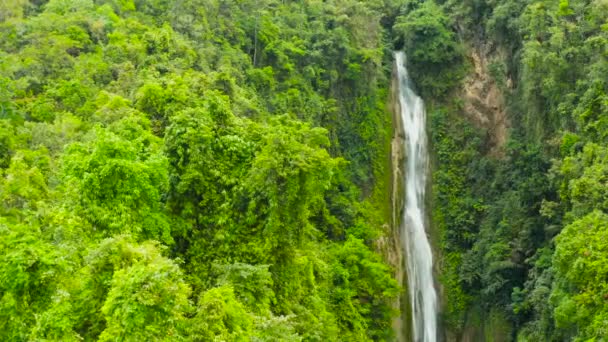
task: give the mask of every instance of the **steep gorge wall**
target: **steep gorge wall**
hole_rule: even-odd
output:
[[[593,235],[602,229],[601,220],[584,220],[589,211],[603,209],[596,201],[572,191],[572,183],[583,179],[586,194],[603,188],[601,181],[588,176],[586,168],[602,169],[588,157],[605,148],[605,100],[607,92],[606,81],[606,4],[579,2],[543,4],[523,1],[431,2],[404,6],[393,30],[399,44],[418,58],[410,69],[428,105],[434,146],[433,193],[438,194],[433,207],[434,242],[444,309],[441,319],[445,322],[448,341],[570,340],[570,336],[586,336],[585,340],[601,331],[589,325],[592,318],[603,317],[592,310],[605,307],[604,297],[578,306],[594,308],[581,319],[562,314],[580,291],[565,278],[574,260],[560,260],[559,239],[554,238],[562,229],[578,231],[579,225],[571,225],[573,219],[580,219],[580,226],[594,227]],[[401,156],[393,139],[393,161]],[[562,234],[564,246],[576,238]],[[563,269],[554,268],[558,259]]]
[[[453,109],[453,115],[459,115],[484,134],[485,153],[491,158],[503,158],[504,148],[508,138],[510,123],[507,115],[505,93],[513,87],[510,79],[498,80],[492,69],[504,61],[505,54],[492,47],[472,44],[467,47],[465,55],[466,73],[459,85],[442,101],[427,97],[430,112],[443,105]],[[406,156],[403,146],[405,135],[400,116],[400,110],[398,98],[398,84],[394,64],[387,106],[392,116],[392,132],[390,162],[391,177],[390,184],[390,204],[392,213],[389,234],[377,242],[388,263],[393,266],[396,278],[402,286],[400,300],[394,305],[400,309],[401,316],[394,320],[393,326],[399,341],[410,341],[411,313],[407,291],[407,275],[405,269],[405,261],[401,243],[400,228],[404,205],[403,181],[404,173],[403,167]],[[492,315],[485,317],[480,309],[474,308],[467,313],[465,325],[458,331],[450,331],[448,327],[440,327],[440,340],[451,341],[507,341],[509,334],[509,328],[501,317]],[[431,217],[432,203],[428,207],[428,216],[431,220],[430,234],[437,274],[436,279],[441,279],[442,251],[440,241],[440,234]],[[443,308],[449,299],[441,281],[437,280],[437,285],[440,297],[440,304]],[[428,194],[432,191],[431,180]],[[442,317],[438,317],[441,324]]]
[[[404,342],[411,340],[411,314],[410,305],[407,293],[407,274],[405,268],[405,263],[400,228],[402,221],[405,197],[403,192],[404,172],[403,168],[406,152],[404,148],[404,142],[405,136],[403,124],[400,115],[400,104],[398,100],[398,81],[395,64],[393,66],[387,106],[391,115],[393,125],[390,152],[390,168],[391,172],[390,187],[390,203],[392,215],[386,244],[388,248],[387,259],[395,271],[395,276],[402,288],[400,295],[394,306],[399,309],[400,316],[395,318],[393,324],[397,341]]]
[[[488,46],[482,45],[467,46],[467,54],[468,71],[463,80],[461,87],[455,91],[450,100],[461,104],[461,108],[456,114],[461,116],[470,124],[485,133],[484,149],[487,157],[499,159],[503,158],[510,128],[510,122],[507,114],[505,93],[512,89],[512,82],[509,78],[503,82],[492,75],[491,64],[499,65],[504,62],[505,54]],[[461,330],[456,331],[446,328],[444,332],[447,342],[505,342],[511,340],[511,326],[502,315],[494,312],[486,314],[479,303],[469,308],[465,315],[464,323]],[[441,291],[442,301],[445,305],[449,300],[445,291]],[[437,263],[441,263],[441,250],[436,247]],[[440,164],[434,167],[442,167]]]
[[[512,82],[509,78],[501,87],[489,69],[492,62],[501,62],[505,55],[497,51],[490,52],[488,47],[484,46],[478,46],[468,48],[468,59],[471,66],[469,71],[463,82],[462,89],[455,95],[463,101],[463,112],[467,119],[476,126],[487,131],[488,137],[487,144],[492,155],[498,157],[502,155],[502,150],[508,138],[509,121],[506,113],[504,91],[512,88]]]

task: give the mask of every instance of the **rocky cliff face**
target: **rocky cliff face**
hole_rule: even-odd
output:
[[[470,122],[487,133],[486,141],[488,154],[495,158],[501,158],[504,154],[504,148],[507,141],[510,127],[506,109],[505,96],[512,88],[512,81],[503,75],[503,79],[498,79],[491,71],[491,64],[500,65],[505,59],[505,55],[499,51],[493,50],[486,46],[478,46],[469,48],[468,57],[471,64],[470,72],[465,78],[461,89],[456,95],[463,103],[463,113]],[[462,331],[445,331],[446,342],[504,342],[512,340],[511,327],[504,317],[497,313],[485,315],[480,307],[473,307],[468,311]]]
[[[391,205],[392,217],[389,230],[390,234],[383,243],[385,247],[387,261],[392,265],[395,272],[395,277],[399,282],[402,287],[402,292],[395,304],[395,308],[399,309],[402,314],[393,321],[393,326],[396,336],[398,342],[405,342],[411,340],[411,314],[410,305],[407,294],[407,275],[405,269],[405,262],[404,255],[401,243],[400,226],[402,221],[404,204],[405,197],[403,191],[404,172],[403,168],[406,152],[404,148],[405,133],[400,116],[400,105],[398,99],[398,80],[395,67],[393,67],[389,97],[388,102],[388,109],[392,115],[393,131],[391,142]]]
[[[500,86],[496,79],[492,76],[489,68],[490,62],[504,60],[503,54],[496,51],[491,52],[485,47],[470,48],[468,57],[472,66],[471,71],[464,81],[461,93],[458,95],[462,100],[464,104],[464,111],[472,123],[488,132],[488,141],[490,153],[495,156],[500,157],[503,152],[503,148],[507,140],[509,124],[505,108],[505,104],[504,91],[512,88],[512,82],[508,79]]]

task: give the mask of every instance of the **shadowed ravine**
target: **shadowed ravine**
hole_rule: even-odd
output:
[[[404,186],[405,204],[401,229],[401,241],[405,254],[408,287],[412,316],[412,337],[414,342],[435,342],[437,338],[437,296],[434,286],[432,268],[432,251],[426,233],[425,211],[424,204],[428,166],[428,155],[426,129],[426,117],[423,100],[412,90],[405,63],[406,55],[402,52],[395,52],[397,70],[400,116],[402,121],[405,137],[403,149],[406,155],[404,168],[405,174]]]

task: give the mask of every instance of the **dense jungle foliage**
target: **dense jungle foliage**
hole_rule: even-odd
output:
[[[493,151],[490,143],[493,132],[483,130],[471,123],[459,97],[458,87],[442,99],[432,99],[429,128],[435,154],[433,181],[433,219],[440,238],[440,281],[446,292],[443,322],[451,331],[464,336],[475,325],[482,326],[486,340],[548,341],[608,341],[608,1],[565,0],[555,1],[521,0],[488,1],[484,0],[447,0],[431,5],[414,1],[412,15],[437,5],[445,14],[433,17],[448,21],[452,31],[447,33],[434,29],[413,40],[412,49],[426,51],[451,51],[428,55],[422,60],[429,63],[456,58],[462,49],[482,51],[489,59],[489,72],[505,97],[510,127],[508,140],[499,153]],[[450,73],[435,77],[423,70],[417,71],[441,85],[455,79]],[[422,83],[431,92],[440,93],[442,86]],[[455,68],[472,69],[465,57]],[[429,17],[424,21],[428,28],[437,25]],[[458,39],[449,39],[447,34],[457,34]],[[428,40],[429,35],[447,38]]]
[[[394,48],[406,50],[411,75],[428,105],[429,134],[433,151],[432,220],[436,234],[438,279],[444,296],[441,320],[451,339],[467,335],[473,326],[482,329],[485,340],[550,341],[605,341],[608,337],[608,3],[604,0],[380,0],[368,1],[346,0],[12,0],[0,2],[0,341],[155,341],[359,341],[392,339],[393,302],[401,292],[391,269],[375,250],[390,220],[388,156],[392,122],[386,108]],[[472,50],[485,51],[491,76],[506,99],[510,135],[504,146],[492,146],[492,132],[474,124],[462,103],[462,84],[473,67],[469,57]]]
[[[390,321],[398,314],[392,305],[400,290],[389,267],[375,251],[374,242],[386,232],[389,140],[392,128],[386,106],[392,57],[382,20],[387,16],[381,1],[175,0],[0,0],[0,340],[5,341],[349,341],[388,340],[393,334]]]

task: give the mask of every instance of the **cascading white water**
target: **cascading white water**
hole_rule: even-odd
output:
[[[405,167],[405,207],[401,233],[403,246],[406,255],[408,287],[412,312],[413,341],[418,342],[435,342],[437,338],[437,295],[434,286],[432,252],[425,230],[425,212],[424,203],[428,165],[428,156],[426,130],[426,115],[423,100],[412,91],[411,82],[405,65],[406,59],[405,52],[395,52],[397,68],[399,91],[399,102],[405,137],[404,147],[407,161]]]

